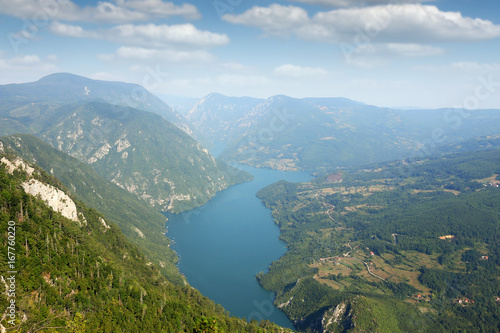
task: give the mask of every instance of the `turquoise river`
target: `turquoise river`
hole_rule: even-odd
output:
[[[254,175],[254,180],[233,186],[219,193],[209,202],[203,206],[180,214],[167,214],[167,236],[173,240],[172,248],[176,251],[180,259],[178,267],[191,285],[199,290],[206,296],[220,304],[234,316],[257,320],[266,319],[288,328],[294,328],[284,313],[272,305],[274,295],[260,286],[255,277],[258,272],[267,270],[271,262],[281,257],[286,251],[285,244],[279,240],[279,229],[272,219],[270,210],[266,208],[256,196],[257,192],[264,187],[280,180],[295,182],[308,181],[312,177],[306,172],[287,172],[254,168],[246,166],[237,166]]]

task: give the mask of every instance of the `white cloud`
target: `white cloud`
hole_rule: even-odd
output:
[[[69,6],[65,5],[63,1],[55,1],[45,4],[48,1],[24,0],[0,0],[0,14],[4,14],[20,18],[24,18],[31,19],[35,16],[44,16],[48,18],[46,19],[52,18],[60,12],[61,7],[65,6],[67,11]]]
[[[224,34],[213,33],[209,31],[200,30],[191,24],[167,25],[157,25],[153,24],[139,25],[127,24],[115,26],[109,29],[87,30],[79,26],[66,24],[54,21],[50,26],[50,30],[55,34],[77,38],[84,38],[109,41],[121,45],[116,52],[109,54],[102,54],[98,56],[102,61],[112,62],[117,60],[130,61],[145,61],[152,60],[170,63],[203,63],[215,61],[215,57],[205,49],[225,45],[230,42],[229,37]]]
[[[162,48],[171,46],[204,47],[209,47],[225,45],[230,42],[229,37],[224,34],[213,33],[209,31],[200,30],[191,24],[169,25],[157,25],[153,24],[141,25],[135,25],[129,24],[116,26],[112,28],[98,31],[88,31],[79,26],[64,24],[57,22],[53,22],[50,27],[51,31],[56,34],[66,36],[84,38],[108,40],[130,46],[137,46],[153,48]]]
[[[297,78],[316,76],[323,76],[327,74],[326,70],[322,68],[306,67],[299,66],[291,64],[285,64],[274,69],[274,75]]]
[[[350,50],[344,53],[346,62],[357,67],[368,68],[379,67],[389,65],[394,58],[404,58],[421,57],[441,55],[445,52],[442,48],[427,45],[413,44],[383,43],[379,44],[367,44],[359,48]]]
[[[198,62],[196,63],[213,61],[215,56],[203,50],[193,51],[165,50],[161,50],[136,47],[120,47],[114,54],[108,55],[102,55],[98,57],[102,60],[109,61],[113,61],[117,59],[130,60],[138,60],[142,61],[153,60],[160,60],[163,62],[171,63],[192,62]]]
[[[122,43],[127,43],[135,45],[154,46],[160,46],[173,44],[180,45],[189,45],[203,47],[219,46],[228,44],[230,40],[228,36],[224,34],[213,33],[209,31],[200,30],[191,24],[170,25],[157,25],[153,24],[141,25],[129,25],[120,25],[112,28],[108,32],[112,39],[121,40]]]
[[[86,31],[80,26],[66,24],[58,22],[52,22],[49,28],[52,33],[63,36],[78,38],[98,38],[100,34],[93,34]]]
[[[183,16],[188,19],[199,18],[201,16],[196,7],[192,5],[186,4],[179,6],[175,5],[171,2],[167,2],[160,0],[118,0],[114,3],[101,1],[94,7],[81,7],[69,0],[0,0],[0,14],[4,14],[20,18],[26,18],[30,20],[46,21],[53,20],[83,22],[124,23],[140,21],[144,21],[156,18],[164,18],[176,15]]]
[[[19,56],[11,59],[6,62],[7,63],[12,66],[27,67],[37,66],[41,64],[42,62],[40,58],[36,55],[27,55],[23,56]]]
[[[363,34],[376,41],[383,42],[416,43],[447,42],[453,41],[462,42],[496,38],[500,36],[500,26],[496,25],[489,21],[464,17],[458,12],[444,12],[433,6],[413,5],[398,5],[378,6],[365,8],[343,9],[317,13],[313,19],[315,23],[323,26],[331,32],[330,39],[353,40]],[[321,41],[325,36],[312,36],[317,38]]]
[[[79,10],[80,14],[76,16],[72,13],[68,13],[68,18],[65,20],[76,21],[102,22],[109,23],[121,23],[135,21],[142,21],[148,19],[148,15],[143,12],[130,10],[113,4],[108,2],[99,2],[97,7],[87,7]],[[63,13],[61,20],[64,20],[65,18]]]
[[[0,70],[3,74],[0,78],[0,84],[4,84],[13,83],[33,81],[36,80],[42,76],[59,71],[58,67],[54,63],[56,59],[52,56],[43,59],[36,55],[20,55],[10,58],[0,57]]]
[[[116,0],[117,4],[125,7],[134,9],[142,12],[149,13],[156,16],[161,17],[166,17],[174,15],[182,16],[189,19],[197,19],[201,18],[201,14],[199,12],[196,7],[190,4],[183,4],[179,7],[171,2],[165,2],[161,0]]]
[[[275,4],[268,7],[254,7],[239,15],[227,14],[223,16],[223,20],[232,23],[258,27],[268,33],[286,35],[292,34],[302,39],[311,41],[337,43],[344,42],[353,43],[423,43],[446,42],[465,42],[489,39],[500,37],[500,26],[494,24],[490,21],[465,17],[458,12],[447,12],[441,11],[435,6],[426,6],[419,4],[390,5],[359,8],[338,9],[324,12],[319,12],[311,18],[304,9],[292,6],[283,6]]]
[[[56,69],[55,65],[50,62],[42,60],[39,56],[35,55],[21,55],[8,59],[0,59],[0,68],[9,70],[16,69],[39,67],[45,69],[45,70],[50,69]],[[50,60],[53,60],[52,56]]]
[[[433,56],[443,54],[444,50],[441,48],[427,45],[413,44],[405,44],[390,43],[386,44],[379,45],[381,50],[391,54],[400,56],[409,57],[416,57]]]
[[[379,5],[386,5],[394,2],[394,0],[287,0],[291,2],[296,2],[308,4],[329,6],[336,7],[352,7],[356,6]],[[403,4],[408,3],[429,2],[435,0],[398,0],[398,3]]]
[[[304,9],[293,6],[284,6],[276,4],[273,4],[268,7],[260,7],[256,6],[239,15],[235,15],[227,14],[222,17],[225,21],[232,23],[258,27],[272,34],[279,34],[283,32],[291,32],[298,26],[303,26],[309,22],[308,14]]]

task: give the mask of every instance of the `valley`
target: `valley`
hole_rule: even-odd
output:
[[[234,316],[260,320],[265,318],[284,327],[294,328],[284,314],[272,305],[274,293],[262,289],[254,277],[260,270],[266,270],[271,262],[278,259],[286,252],[285,244],[278,239],[279,231],[273,221],[269,211],[255,195],[258,190],[279,180],[284,179],[291,181],[308,181],[312,177],[306,172],[294,173],[260,169],[244,166],[237,166],[255,176],[252,181],[233,186],[219,193],[207,204],[196,209],[179,214],[168,214],[168,237],[176,242],[171,248],[175,250],[180,259],[178,267],[185,275],[189,283],[211,299],[224,306]]]
[[[0,0],[0,286],[0,333],[500,333],[500,45],[500,0],[438,0]]]
[[[286,330],[266,321],[250,324],[243,320],[228,316],[224,309],[201,295],[198,291],[167,276],[143,254],[142,246],[133,244],[110,219],[76,199],[60,182],[37,166],[24,161],[6,148],[2,148],[0,170],[0,223],[13,229],[9,243],[11,253],[15,253],[15,259],[2,251],[0,255],[3,279],[8,269],[10,277],[15,276],[14,293],[0,293],[0,303],[15,304],[12,311],[0,320],[0,328],[5,331],[30,332],[36,331],[53,332],[119,332],[128,331],[167,332],[234,331],[257,332],[285,332]],[[64,206],[59,208],[52,200],[56,195],[68,205],[70,198],[77,210],[77,220],[68,218],[64,213]],[[47,196],[28,194],[23,189],[28,181],[37,181],[48,189]],[[8,240],[7,233],[2,233],[2,243]]]
[[[403,110],[378,107],[343,98],[294,98],[279,94],[268,98],[230,97],[214,93],[182,106],[182,115],[139,85],[96,80],[60,72],[31,83],[0,86],[1,219],[4,225],[13,221],[19,229],[19,264],[28,268],[19,277],[20,297],[17,329],[28,332],[53,322],[55,333],[73,327],[86,331],[113,332],[112,321],[123,331],[196,332],[322,332],[490,332],[499,326],[499,306],[500,164],[500,111],[480,108],[469,112],[465,123],[450,116],[466,112],[454,109]],[[51,190],[69,206],[63,213],[44,195]],[[11,163],[22,160],[28,167],[14,168]],[[140,91],[143,98],[133,100],[130,91]],[[217,158],[208,150],[215,147]]]

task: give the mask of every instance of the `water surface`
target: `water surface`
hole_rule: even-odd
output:
[[[260,287],[255,277],[258,272],[267,270],[272,261],[279,259],[286,251],[285,244],[279,240],[279,229],[274,223],[270,212],[255,195],[261,188],[280,180],[286,180],[295,182],[308,181],[312,177],[306,172],[287,172],[252,168],[247,166],[237,166],[254,175],[255,180],[234,186],[218,193],[207,205],[177,215],[169,214],[168,229],[167,236],[176,243],[171,246],[180,256],[179,268],[191,285],[199,290],[206,296],[220,304],[234,316],[257,320],[266,319],[285,327],[293,328],[292,324],[283,313],[272,305],[274,294]]]

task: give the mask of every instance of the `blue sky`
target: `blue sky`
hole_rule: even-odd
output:
[[[34,81],[45,75],[56,72],[69,72],[97,79],[114,80],[138,83],[155,93],[199,97],[215,92],[233,96],[267,97],[278,94],[300,97],[345,97],[381,106],[500,108],[500,0],[490,0],[253,0],[166,1],[162,0],[0,0],[0,84]]]

